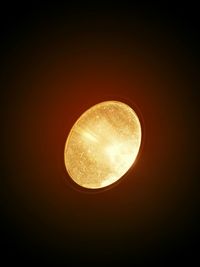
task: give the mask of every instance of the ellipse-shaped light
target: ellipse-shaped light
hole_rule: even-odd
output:
[[[98,189],[112,184],[122,177],[130,168],[133,164],[138,154],[141,142],[141,124],[134,110],[126,104],[118,101],[105,101],[93,106],[83,113],[75,123],[72,128],[69,134],[65,145],[64,156],[65,165],[68,173],[74,182],[83,187],[90,189]]]

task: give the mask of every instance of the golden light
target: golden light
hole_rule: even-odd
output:
[[[98,189],[112,184],[121,178],[130,168],[133,164],[138,154],[141,142],[141,137],[142,135],[140,122],[134,110],[126,104],[116,101],[106,101],[93,106],[82,114],[71,129],[66,142],[64,152],[64,159],[66,168],[69,175],[78,185],[90,189]]]

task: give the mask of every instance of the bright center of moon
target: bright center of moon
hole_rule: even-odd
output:
[[[93,106],[83,113],[75,123],[70,132],[66,141],[64,153],[64,160],[67,171],[72,180],[80,186],[90,189],[96,189],[108,186],[120,179],[130,168],[133,164],[138,154],[141,142],[141,124],[134,110],[126,104],[116,101],[106,101]]]

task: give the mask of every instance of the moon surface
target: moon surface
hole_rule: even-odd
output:
[[[64,160],[67,172],[73,181],[82,187],[90,189],[99,189],[111,185],[122,177],[130,168],[133,164],[138,154],[140,147],[142,134],[140,121],[133,109],[128,105],[118,101],[105,101],[93,106],[84,112],[74,124],[66,140],[64,151]]]

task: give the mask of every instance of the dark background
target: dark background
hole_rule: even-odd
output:
[[[96,4],[38,4],[29,2],[29,6],[18,3],[1,6],[0,66],[1,70],[1,161],[1,260],[20,262],[80,264],[87,263],[95,264],[126,263],[191,263],[199,260],[199,179],[198,175],[199,141],[199,98],[199,16],[197,6],[191,4],[169,5],[125,5],[117,4],[104,6]],[[70,128],[83,111],[101,101],[114,99],[123,101],[134,107],[142,120],[144,135],[142,149],[134,167],[120,183],[109,190],[94,194],[76,190],[69,182],[69,178],[64,168],[63,155],[65,141]]]

